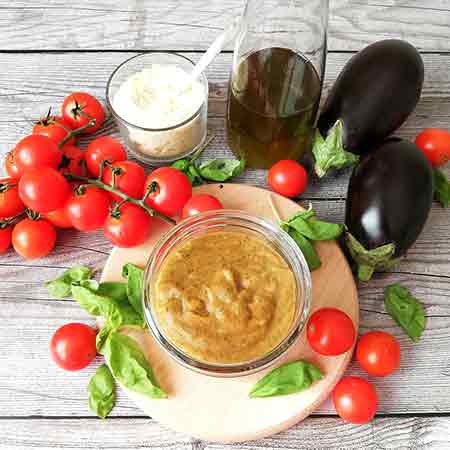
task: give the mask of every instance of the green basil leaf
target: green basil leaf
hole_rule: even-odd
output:
[[[125,325],[133,325],[144,326],[143,319],[134,309],[129,303],[125,304],[118,301],[111,297],[104,296],[90,290],[81,286],[72,286],[72,295],[81,307],[94,316],[99,316],[104,317],[108,325],[115,328]]]
[[[313,241],[333,240],[338,238],[343,232],[345,228],[345,225],[326,222],[315,219],[313,210],[309,210],[297,214],[286,222],[302,235]]]
[[[181,159],[176,161],[170,166],[185,173],[188,169],[191,163],[189,160],[185,159]]]
[[[199,170],[200,175],[204,178],[211,181],[222,182],[226,181],[235,176],[239,175],[244,171],[245,167],[245,163],[242,159],[241,161],[232,159],[217,159],[210,161],[206,162],[200,165]]]
[[[114,379],[108,367],[104,364],[99,367],[91,378],[88,387],[88,400],[91,411],[101,418],[105,418],[110,412],[114,406],[116,398],[115,393]]]
[[[72,291],[72,283],[79,283],[90,278],[93,274],[93,270],[89,268],[82,266],[74,266],[74,267],[66,271],[60,276],[54,280],[45,283],[46,288],[51,295],[56,298],[65,298],[70,296]]]
[[[195,163],[186,159],[181,160],[175,161],[172,165],[172,167],[177,169],[184,173],[189,179],[193,187],[203,184],[203,180]]]
[[[450,182],[447,177],[441,170],[435,169],[434,172],[434,182],[435,186],[434,195],[435,199],[440,203],[443,208],[447,208],[450,204]]]
[[[98,353],[102,354],[102,349],[105,342],[111,332],[114,328],[110,326],[110,325],[106,323],[99,331],[96,336],[96,348]]]
[[[250,398],[280,396],[300,392],[310,387],[316,381],[322,378],[322,372],[310,362],[300,361],[291,362],[274,369],[257,382],[249,394]]]
[[[395,321],[407,334],[413,341],[418,342],[426,326],[426,318],[423,306],[418,299],[411,295],[409,291],[398,284],[393,284],[385,288],[385,307],[387,311]]]
[[[127,279],[126,292],[128,300],[135,310],[140,316],[143,320],[144,316],[142,300],[142,288],[143,284],[144,270],[137,266],[129,263],[123,266],[122,272],[122,276]]]
[[[281,223],[281,228],[289,234],[294,240],[302,252],[307,262],[310,271],[313,271],[317,269],[321,266],[321,262],[316,250],[311,242],[305,237],[293,228],[286,224]]]
[[[160,399],[167,398],[167,394],[161,389],[151,368],[145,356],[139,347],[136,341],[129,337],[125,336],[113,331],[109,336],[103,347],[103,354],[113,375],[116,380],[130,390],[146,395],[151,398]]]
[[[114,299],[118,304],[125,305],[129,304],[127,292],[127,284],[122,282],[104,282],[100,284],[96,290],[96,294]]]

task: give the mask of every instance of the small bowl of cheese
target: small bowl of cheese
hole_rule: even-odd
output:
[[[191,60],[179,54],[158,52],[150,52],[132,57],[117,67],[108,80],[106,91],[107,104],[129,149],[136,158],[153,165],[163,165],[193,153],[204,143],[207,133],[207,118],[208,84],[206,77],[203,73],[197,80],[191,80],[189,76],[195,64]]]

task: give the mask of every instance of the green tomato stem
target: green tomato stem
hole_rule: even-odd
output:
[[[172,225],[176,224],[175,220],[156,211],[149,206],[145,202],[146,198],[140,199],[136,199],[129,196],[123,192],[116,188],[104,183],[98,179],[91,179],[87,177],[72,175],[74,174],[66,174],[65,177],[70,181],[82,182],[83,184],[97,187],[101,189],[115,194],[124,200],[131,203],[136,205],[144,209],[150,216],[159,218]]]
[[[81,133],[88,128],[95,126],[96,122],[96,119],[90,117],[90,121],[85,125],[81,127],[71,131],[64,137],[58,145],[60,149],[72,138],[76,136]]]

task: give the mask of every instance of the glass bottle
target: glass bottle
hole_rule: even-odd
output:
[[[310,150],[322,87],[326,56],[326,40],[328,16],[328,0],[247,0],[240,32],[236,41],[229,87],[227,115],[227,132],[229,145],[236,157],[245,159],[249,168],[268,168],[281,159],[303,160]]]

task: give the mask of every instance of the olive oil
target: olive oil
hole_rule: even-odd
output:
[[[257,168],[269,168],[280,159],[289,159],[300,160],[310,151],[315,120],[320,98],[321,86],[320,79],[313,65],[300,54],[286,48],[274,47],[252,52],[240,62],[231,78],[229,93],[227,117],[227,130],[229,146],[238,158],[245,158],[248,167]]]

